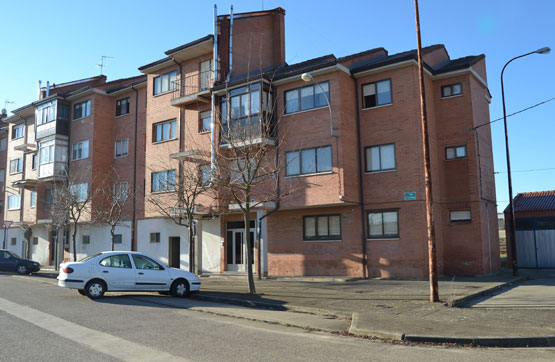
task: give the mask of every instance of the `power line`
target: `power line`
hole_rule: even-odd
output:
[[[551,168],[547,168],[535,169],[521,170],[511,171],[512,173],[519,172],[529,172],[542,171],[555,170],[555,167]],[[495,171],[494,174],[507,173],[507,171]]]
[[[507,115],[507,118],[523,112],[534,108],[552,101],[555,100],[555,96],[551,98],[546,100],[528,107],[523,109]],[[477,126],[473,128],[475,130],[481,127],[504,119],[504,117],[500,117],[500,118],[493,120]]]

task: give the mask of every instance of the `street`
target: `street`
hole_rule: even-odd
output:
[[[57,287],[53,278],[0,274],[0,361],[154,361],[402,361],[461,361],[470,359],[484,361],[553,361],[555,349],[501,349],[407,346],[312,331],[302,329],[203,312],[194,308],[215,305],[194,299],[177,299],[152,293],[107,294],[105,298],[94,301],[80,295],[76,291]],[[236,309],[245,314],[245,308],[220,304],[220,310],[227,309],[231,314]],[[294,318],[296,313],[288,312],[273,312],[286,313]]]

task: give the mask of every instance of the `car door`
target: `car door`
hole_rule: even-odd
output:
[[[125,253],[110,255],[100,260],[98,267],[101,275],[108,284],[108,290],[135,290],[135,272],[132,266],[129,255]]]
[[[0,251],[0,270],[9,271],[15,271],[16,269],[17,263],[17,259],[10,253],[6,251]]]
[[[138,254],[131,254],[135,265],[135,281],[137,290],[169,290],[169,273],[167,269],[159,263],[146,256]]]

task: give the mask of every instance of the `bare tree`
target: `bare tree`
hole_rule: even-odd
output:
[[[194,215],[200,205],[198,203],[198,196],[205,192],[209,183],[209,166],[203,165],[202,159],[196,157],[197,150],[189,151],[187,159],[180,158],[178,172],[176,176],[174,172],[170,177],[167,173],[163,179],[159,177],[153,180],[158,186],[167,191],[175,191],[171,194],[159,193],[150,194],[147,201],[154,206],[158,211],[177,225],[186,227],[188,230],[189,252],[189,271],[194,273],[195,269],[194,224]]]
[[[122,180],[116,170],[112,170],[112,177],[106,177],[95,190],[95,195],[92,205],[92,217],[95,222],[107,224],[110,228],[111,242],[111,250],[115,250],[115,230],[117,226],[121,225],[125,218],[130,215],[126,207],[128,201],[135,196],[135,192],[128,187],[128,182]]]

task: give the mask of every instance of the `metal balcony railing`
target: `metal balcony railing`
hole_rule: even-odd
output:
[[[173,95],[173,99],[191,95],[209,90],[213,83],[214,79],[214,71],[206,71],[190,75],[172,82]]]

